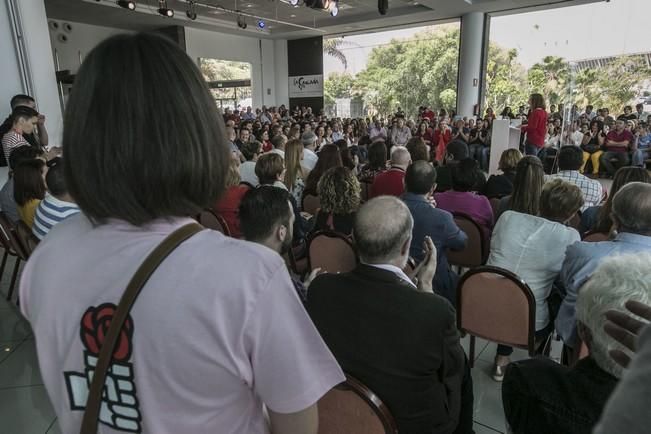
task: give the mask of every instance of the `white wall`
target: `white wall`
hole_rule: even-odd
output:
[[[81,53],[82,61],[93,48],[105,39],[116,34],[123,33],[131,33],[127,30],[91,25],[68,21],[49,19],[49,23],[56,22],[59,26],[58,30],[53,30],[50,25],[49,30],[53,57],[56,50],[59,60],[59,70],[68,70],[75,75],[80,65],[79,58]],[[67,23],[71,25],[71,29],[68,33],[63,29],[63,25]],[[64,36],[68,39],[64,43],[58,38]]]
[[[7,4],[0,6],[0,51],[3,59],[0,68],[2,78],[0,81],[0,123],[11,111],[9,103],[12,96],[19,93],[24,93],[27,91],[23,87],[18,65],[13,41]]]
[[[274,52],[276,56],[275,69],[276,104],[279,106],[283,104],[289,109],[288,61],[287,46],[287,40],[274,40]]]
[[[221,33],[186,27],[186,47],[188,55],[197,62],[199,58],[211,58],[252,63],[251,75],[252,89],[252,103],[255,108],[264,105],[278,105],[286,102],[279,99],[279,95],[277,90],[278,80],[282,79],[287,83],[287,61],[286,42],[284,51],[276,49],[282,41],[278,41]],[[278,69],[278,65],[284,65],[285,73],[283,77],[277,78]]]

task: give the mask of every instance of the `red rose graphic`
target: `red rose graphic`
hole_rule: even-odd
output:
[[[115,305],[110,303],[106,303],[96,307],[89,307],[82,317],[80,330],[82,343],[91,354],[98,356],[116,309]],[[128,316],[121,330],[113,355],[113,360],[118,361],[126,361],[130,358],[131,352],[131,339],[133,335],[133,323],[131,317]]]

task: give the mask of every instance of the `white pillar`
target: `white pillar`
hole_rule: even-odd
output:
[[[460,49],[459,58],[458,85],[457,100],[457,115],[472,117],[474,106],[479,103],[480,95],[480,86],[482,70],[482,54],[484,43],[484,35],[485,13],[473,12],[463,15],[461,19]]]
[[[26,61],[21,64],[16,53],[17,48],[13,47],[14,52],[3,56],[3,62],[8,62],[7,68],[24,71],[29,78],[31,85],[31,93],[37,103],[39,112],[47,116],[46,125],[48,132],[50,146],[60,146],[62,131],[62,114],[57,85],[47,18],[43,0],[9,0],[16,6],[18,27],[25,49]],[[29,90],[21,86],[11,90],[11,94],[24,93]],[[0,101],[0,107],[8,107],[9,100]],[[5,92],[2,96],[6,98]]]

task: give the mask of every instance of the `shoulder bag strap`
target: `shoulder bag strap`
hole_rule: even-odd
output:
[[[80,434],[96,434],[103,390],[107,372],[111,364],[113,354],[120,332],[137,297],[148,280],[161,263],[165,260],[167,256],[186,240],[205,228],[195,223],[190,223],[176,230],[166,237],[147,257],[133,276],[122,296],[112,319],[105,339],[100,351],[90,387],[86,407],[81,426]]]

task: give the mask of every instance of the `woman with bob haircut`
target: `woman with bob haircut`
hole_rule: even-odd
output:
[[[64,119],[63,145],[66,183],[82,212],[57,225],[35,250],[25,268],[20,286],[21,308],[35,332],[42,376],[63,433],[79,432],[90,380],[107,330],[123,292],[146,257],[172,233],[197,228],[192,216],[216,203],[223,193],[230,159],[224,124],[198,67],[176,43],[162,36],[141,33],[114,36],[101,42],[86,57],[77,74]],[[161,433],[317,433],[317,400],[345,377],[302,307],[281,256],[266,247],[230,238],[216,231],[200,229],[175,248],[150,275],[127,316],[112,355],[110,375],[120,401],[111,394],[102,395],[101,430]],[[266,420],[263,405],[268,409],[270,427]]]
[[[515,177],[517,164],[523,157],[521,153],[518,149],[512,148],[503,151],[498,164],[498,169],[503,173],[499,175],[491,175],[488,179],[484,187],[482,194],[490,198],[499,198],[511,194],[513,190],[513,184]]]

